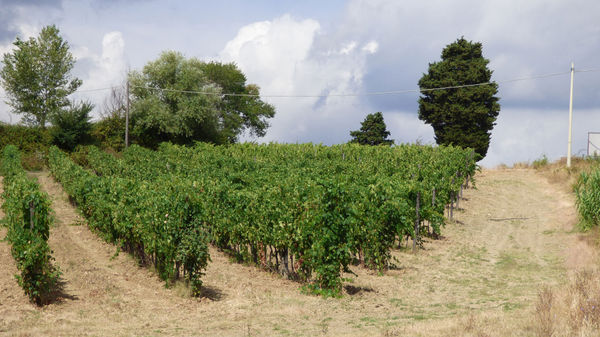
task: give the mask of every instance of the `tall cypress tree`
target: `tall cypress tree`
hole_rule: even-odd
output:
[[[387,129],[381,112],[377,112],[373,114],[369,114],[361,124],[360,130],[352,131],[349,133],[353,138],[350,142],[364,145],[392,145],[394,141],[386,138],[391,134]]]
[[[482,159],[487,154],[492,130],[500,110],[499,99],[496,95],[498,88],[497,83],[491,81],[492,71],[487,68],[489,61],[482,56],[482,43],[475,43],[461,38],[442,49],[441,61],[429,64],[428,73],[423,75],[419,82],[422,97],[419,98],[419,118],[434,128],[436,143],[446,145],[454,145],[473,148]],[[428,89],[450,87],[483,83],[491,84],[441,90],[426,90]]]

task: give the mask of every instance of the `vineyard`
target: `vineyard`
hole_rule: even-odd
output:
[[[595,252],[576,230],[575,194],[547,180],[544,174],[528,168],[477,171],[477,189],[460,190],[476,169],[467,151],[441,147],[400,146],[392,148],[304,145],[251,145],[182,147],[164,144],[156,152],[134,146],[119,154],[109,154],[89,146],[69,155],[53,148],[48,157],[51,171],[23,173],[15,150],[8,148],[1,161],[4,180],[0,182],[5,226],[0,229],[0,264],[0,315],[0,334],[47,335],[212,335],[219,330],[225,335],[450,335],[529,336],[538,334],[537,303],[541,286],[564,290],[572,272],[596,265]],[[33,218],[28,197],[14,193],[16,180],[24,182],[45,204],[34,204]],[[15,276],[50,277],[46,288],[26,288],[31,285],[15,281]],[[559,293],[548,314],[564,317],[562,328],[571,316],[561,311],[568,299]],[[598,185],[588,178],[577,189],[587,204],[595,202],[589,194]],[[36,307],[32,292],[53,288],[58,292],[40,296],[43,308]],[[28,238],[20,243],[44,243],[18,246],[11,240],[17,231]],[[21,260],[15,249],[43,259]],[[589,311],[595,303],[576,300],[567,307],[580,303]],[[306,296],[308,290],[327,296]],[[17,179],[8,172],[20,172]]]
[[[60,273],[56,267],[52,265],[52,258],[50,248],[47,243],[51,223],[50,204],[47,195],[40,191],[38,184],[27,177],[25,171],[21,165],[20,151],[14,146],[10,145],[5,147],[3,152],[1,172],[4,177],[4,192],[2,196],[4,200],[2,207],[6,215],[5,220],[8,228],[7,239],[12,244],[11,253],[16,262],[20,275],[16,275],[17,281],[31,300],[39,305],[46,303],[58,280]]]
[[[339,293],[342,282],[341,274],[353,262],[382,272],[392,263],[390,251],[408,237],[417,245],[422,235],[439,236],[446,206],[454,203],[462,188],[472,177],[476,168],[471,151],[450,147],[413,146],[382,147],[301,145],[265,145],[243,144],[226,147],[198,144],[192,148],[163,144],[156,152],[133,145],[118,158],[93,147],[87,147],[74,156],[84,167],[78,165],[55,147],[50,150],[49,165],[52,172],[88,219],[90,226],[102,234],[106,240],[117,243],[144,263],[154,265],[163,280],[185,279],[197,295],[200,291],[202,273],[209,260],[207,245],[212,244],[234,256],[237,261],[248,262],[307,284],[310,289],[329,294]]]

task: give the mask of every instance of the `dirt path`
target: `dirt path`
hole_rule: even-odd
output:
[[[15,267],[6,244],[0,241],[0,318],[0,335],[19,336],[63,335],[166,336],[217,335],[221,336],[292,335],[353,335],[357,336],[448,335],[531,336],[531,312],[538,291],[543,284],[559,285],[566,281],[569,271],[597,264],[596,253],[572,231],[575,220],[572,196],[530,170],[493,170],[478,174],[478,190],[466,190],[455,221],[443,228],[444,239],[425,242],[425,249],[416,254],[403,251],[394,251],[399,267],[382,276],[358,267],[352,267],[358,276],[345,288],[349,294],[340,299],[327,299],[301,294],[298,284],[249,266],[230,263],[227,257],[215,250],[211,250],[212,261],[204,277],[205,293],[201,299],[186,298],[184,287],[166,288],[151,271],[137,267],[135,261],[123,254],[113,259],[116,247],[103,242],[88,230],[60,187],[47,173],[35,174],[44,190],[51,195],[58,225],[51,229],[50,245],[63,274],[64,296],[55,303],[40,309],[28,304],[14,280],[3,271]]]
[[[510,169],[506,170],[486,170],[477,176],[477,189],[466,190],[455,222],[448,225],[443,231],[445,239],[426,244],[426,252],[416,255],[402,254],[398,257],[406,262],[405,266],[412,269],[402,279],[403,291],[395,294],[389,291],[389,296],[393,296],[412,312],[418,312],[425,321],[417,324],[409,333],[427,331],[424,335],[433,335],[445,330],[460,333],[473,324],[481,327],[483,335],[532,335],[531,327],[533,319],[532,311],[539,291],[544,285],[563,286],[573,272],[581,269],[597,267],[599,262],[597,250],[590,247],[574,227],[577,221],[573,195],[567,192],[561,186],[550,183],[532,169]],[[461,316],[465,316],[464,320],[456,320]],[[393,289],[391,284],[384,289]]]

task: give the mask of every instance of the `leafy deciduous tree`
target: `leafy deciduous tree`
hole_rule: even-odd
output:
[[[11,52],[4,54],[3,59],[4,66],[0,72],[1,82],[8,96],[8,103],[16,114],[23,114],[23,120],[25,124],[45,128],[46,122],[61,112],[62,109],[69,106],[68,96],[77,90],[82,83],[78,78],[72,78],[70,74],[75,62],[74,58],[70,52],[68,43],[62,39],[56,26],[52,25],[44,27],[37,38],[31,38],[25,41],[18,38],[14,41],[15,49]]]
[[[195,141],[204,141],[219,144],[235,142],[242,131],[246,129],[259,136],[263,136],[268,126],[266,119],[274,116],[274,108],[260,100],[258,86],[244,84],[247,78],[233,64],[205,63],[195,58],[186,59],[181,53],[170,51],[162,54],[158,59],[147,64],[141,72],[132,72],[129,77],[133,99],[131,112],[132,134],[141,145],[154,147],[163,141],[185,144]],[[240,95],[223,95],[224,93]]]
[[[367,115],[365,119],[361,124],[360,130],[352,131],[349,133],[353,138],[351,142],[363,145],[392,145],[394,141],[386,138],[391,134],[387,129],[381,112],[376,112],[376,113]]]
[[[240,134],[245,130],[248,130],[250,134],[260,137],[264,136],[269,125],[266,118],[272,118],[275,114],[275,110],[273,106],[261,100],[259,96],[260,88],[254,84],[246,84],[246,77],[237,67],[234,63],[223,64],[218,62],[205,63],[202,69],[209,80],[221,87],[223,93],[232,94],[237,95],[227,95],[223,96],[220,106],[220,118],[222,122],[224,135],[229,142],[235,142]]]
[[[482,159],[486,155],[489,145],[492,130],[500,110],[499,99],[496,97],[498,86],[495,82],[491,82],[492,71],[487,68],[489,61],[482,56],[482,43],[474,43],[461,38],[442,49],[441,61],[429,64],[428,73],[423,75],[419,82],[422,95],[419,99],[419,118],[434,128],[436,143],[446,145],[452,144],[463,147],[471,147]],[[477,84],[490,82],[490,84],[440,90],[427,90],[427,89]]]

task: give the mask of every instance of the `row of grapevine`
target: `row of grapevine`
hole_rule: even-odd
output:
[[[198,216],[200,202],[192,187],[174,183],[167,183],[152,187],[148,182],[137,181],[115,177],[99,177],[77,165],[64,153],[55,147],[51,147],[48,157],[50,170],[87,219],[90,227],[101,234],[107,241],[115,243],[138,258],[141,263],[153,265],[162,279],[169,281],[182,276],[191,286],[194,293],[199,294],[201,287],[201,277],[209,259],[207,240],[201,225],[195,222]]]
[[[11,253],[21,274],[16,276],[19,284],[24,290],[29,299],[39,305],[46,303],[57,284],[60,274],[58,268],[52,264],[53,259],[47,242],[49,235],[49,229],[52,221],[50,215],[51,211],[50,202],[47,194],[43,193],[36,182],[28,178],[21,164],[19,149],[12,145],[8,145],[4,149],[2,157],[2,170],[4,190],[3,196],[4,202],[2,206],[5,213],[5,221],[8,227],[7,239],[11,244]]]
[[[425,220],[431,224],[435,233],[439,233],[444,220],[444,207],[453,201],[465,180],[473,175],[476,167],[470,151],[451,147],[399,146],[394,148],[347,145],[329,147],[309,144],[297,145],[265,145],[243,144],[226,147],[199,144],[192,149],[163,143],[157,152],[133,146],[125,151],[121,160],[93,148],[87,148],[86,162],[98,175],[149,183],[156,187],[176,182],[195,189],[201,206],[195,223],[202,224],[214,244],[235,254],[239,259],[252,261],[290,276],[313,281],[316,288],[339,291],[341,284],[341,271],[346,269],[354,256],[371,268],[383,270],[390,263],[392,247],[406,235],[417,237],[423,229],[419,224]]]
[[[576,204],[582,220],[582,224],[584,228],[587,228],[600,225],[600,169],[596,169],[588,173],[584,172],[581,173],[575,186],[576,198]]]

